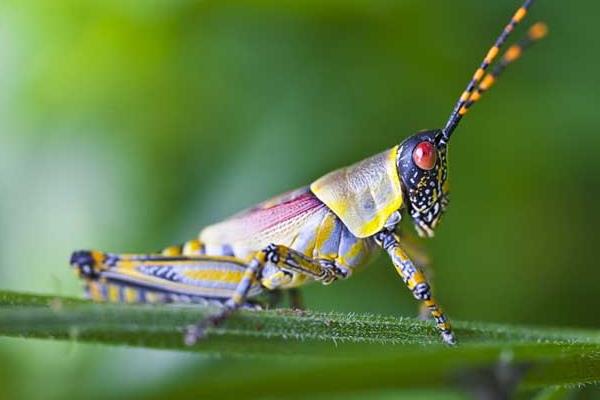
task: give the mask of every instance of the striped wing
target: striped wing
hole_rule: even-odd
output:
[[[205,228],[200,234],[200,240],[206,244],[208,249],[212,245],[218,246],[226,244],[232,247],[236,256],[245,257],[253,251],[257,251],[272,242],[283,245],[291,246],[294,241],[302,231],[318,225],[328,211],[327,207],[310,192],[309,188],[305,187],[276,197],[238,214],[222,222]]]

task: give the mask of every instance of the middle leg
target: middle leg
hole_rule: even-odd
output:
[[[304,306],[303,297],[301,292],[299,288],[292,288],[288,290],[290,304],[290,308],[291,308],[295,310],[304,310]]]

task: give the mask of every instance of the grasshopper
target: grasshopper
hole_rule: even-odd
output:
[[[85,283],[88,296],[99,301],[162,303],[175,302],[219,304],[218,312],[188,327],[185,334],[185,342],[190,345],[205,336],[207,328],[217,326],[238,309],[252,304],[252,300],[262,292],[297,288],[314,280],[326,285],[340,279],[348,278],[355,269],[367,263],[378,250],[386,252],[406,286],[432,316],[444,342],[451,345],[456,342],[451,326],[435,298],[424,272],[411,261],[399,232],[399,224],[404,214],[408,214],[419,236],[431,237],[448,205],[447,162],[448,141],[462,118],[491,86],[508,65],[517,59],[527,47],[545,35],[547,30],[543,23],[533,24],[525,37],[509,48],[491,71],[487,72],[510,33],[525,16],[533,0],[526,0],[512,17],[487,53],[455,105],[443,129],[420,131],[394,147],[349,166],[327,174],[307,186],[281,195],[203,229],[197,238],[180,245],[168,247],[161,252],[146,254],[118,254],[84,250],[73,252],[70,262]]]

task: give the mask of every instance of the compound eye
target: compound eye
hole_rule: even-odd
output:
[[[437,154],[435,146],[431,143],[427,141],[420,142],[414,149],[412,157],[414,162],[420,169],[425,170],[431,170],[435,166],[437,159]]]

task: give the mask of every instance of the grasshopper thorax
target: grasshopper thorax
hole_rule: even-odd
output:
[[[447,176],[447,146],[439,143],[440,129],[420,132],[404,140],[399,147],[397,162],[398,172],[401,179],[402,189],[405,206],[414,221],[417,232],[422,236],[433,236],[434,230],[448,204],[448,190],[446,182]]]

